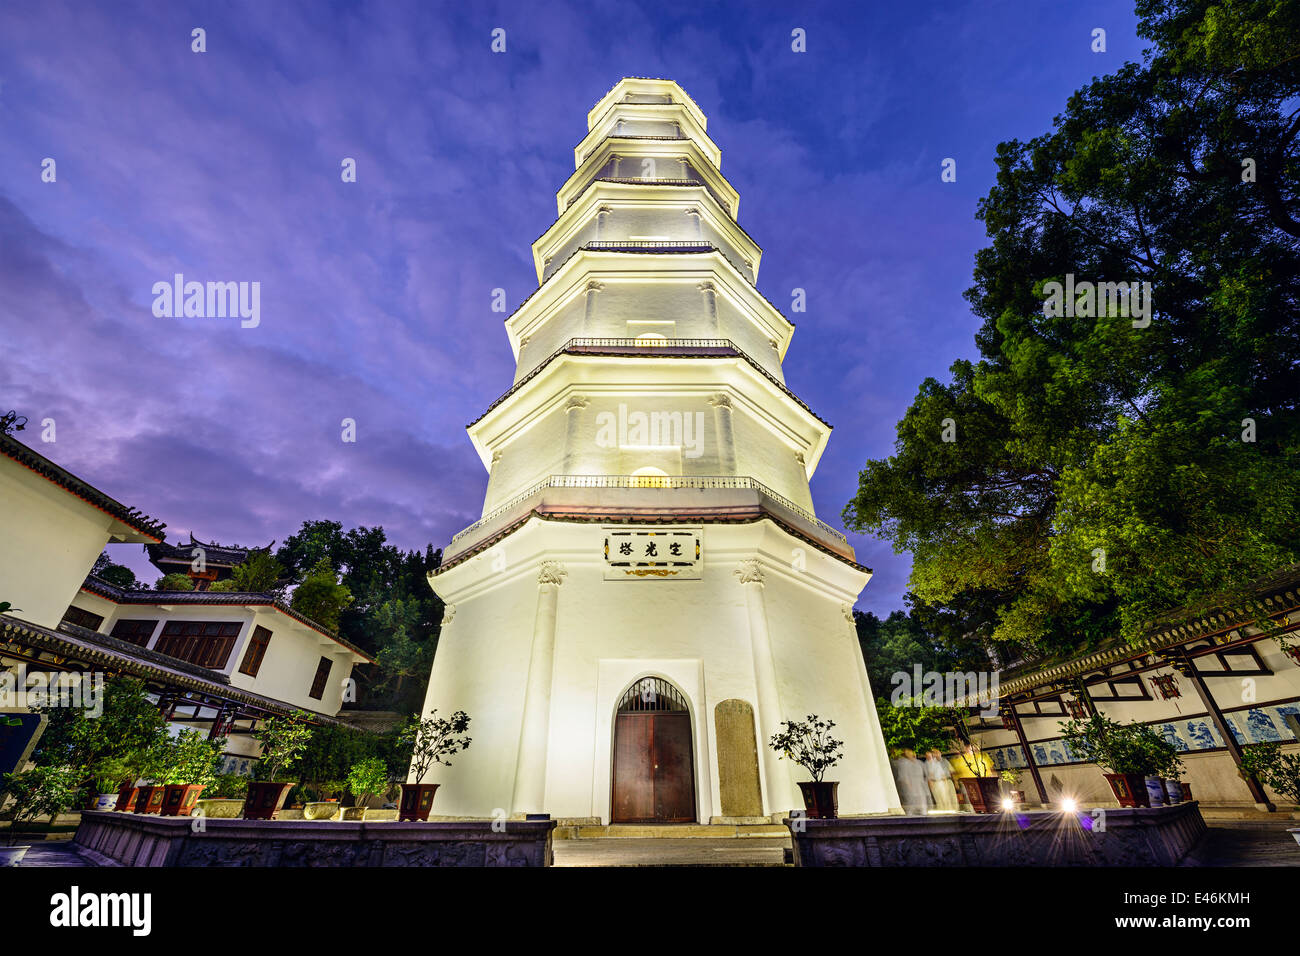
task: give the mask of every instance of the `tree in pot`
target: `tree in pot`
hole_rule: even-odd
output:
[[[161,814],[165,816],[187,816],[191,814],[202,791],[215,783],[227,741],[225,737],[209,739],[194,729],[185,729],[164,746],[164,769],[163,773],[164,793]]]
[[[165,790],[164,779],[169,759],[170,738],[165,733],[139,754],[140,763],[141,783],[133,809],[135,813],[150,814],[161,813]]]
[[[17,866],[31,845],[18,845],[19,834],[40,816],[49,815],[52,823],[58,814],[67,812],[77,806],[81,798],[81,783],[85,773],[84,769],[64,766],[34,768],[26,771],[5,774],[0,789],[0,802],[6,796],[12,798],[8,847],[0,850],[0,866]]]
[[[463,735],[472,719],[463,711],[454,712],[450,718],[439,718],[435,707],[423,720],[413,715],[398,734],[398,753],[409,758],[411,781],[402,785],[399,819],[404,821],[417,820],[427,821],[438,784],[424,784],[424,777],[435,763],[451,767],[451,761],[446,758],[468,748],[473,738]]]
[[[139,779],[143,762],[138,752],[124,755],[101,758],[92,768],[97,796],[95,806],[89,808],[96,810],[127,809],[127,804],[134,800],[136,793],[135,782]]]
[[[254,769],[244,808],[244,819],[273,819],[283,805],[289,789],[295,781],[290,772],[311,740],[312,730],[306,723],[307,715],[299,710],[290,716],[269,718],[252,734],[262,746],[261,757]]]
[[[992,760],[984,753],[979,738],[969,734],[964,720],[959,722],[959,734],[962,739],[957,740],[959,758],[971,776],[958,778],[968,801],[974,813],[996,813],[1002,809],[1000,778],[993,770]]]
[[[1121,807],[1147,807],[1151,806],[1146,780],[1147,776],[1157,774],[1162,766],[1167,766],[1170,754],[1176,755],[1176,750],[1150,727],[1138,723],[1121,724],[1101,714],[1094,714],[1085,720],[1072,720],[1060,724],[1065,742],[1073,754],[1096,764],[1101,768]]]
[[[355,806],[343,809],[342,820],[364,820],[366,809],[366,801],[372,796],[386,792],[391,784],[388,766],[382,758],[372,757],[355,764],[349,771],[346,783],[355,800]]]
[[[808,817],[812,819],[833,819],[837,817],[837,795],[838,781],[823,781],[824,773],[841,759],[843,742],[833,738],[830,733],[835,725],[834,721],[820,719],[817,715],[807,715],[805,722],[783,721],[784,729],[771,737],[770,746],[781,754],[781,759],[789,758],[808,772],[813,780],[799,783]]]

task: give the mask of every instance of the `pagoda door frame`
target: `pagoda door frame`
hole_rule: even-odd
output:
[[[655,661],[601,659],[598,663],[598,682],[595,719],[595,748],[592,784],[592,815],[608,825],[612,819],[612,791],[616,721],[619,701],[634,684],[647,678],[658,678],[673,685],[685,701],[691,725],[696,820],[707,822],[716,812],[710,757],[712,746],[707,719],[708,710],[703,707],[703,662],[697,659]]]

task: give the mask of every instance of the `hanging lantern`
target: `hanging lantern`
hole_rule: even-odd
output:
[[[1161,700],[1168,700],[1180,697],[1181,695],[1178,685],[1177,677],[1172,674],[1152,677],[1152,681]]]

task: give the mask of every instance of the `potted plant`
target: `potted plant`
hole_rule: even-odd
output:
[[[316,799],[308,801],[303,806],[304,819],[311,820],[331,819],[337,815],[339,810],[339,796],[346,787],[346,781],[331,781],[319,782],[313,785]]]
[[[1002,808],[1000,777],[993,772],[992,760],[983,752],[980,740],[966,733],[966,739],[957,741],[959,757],[971,776],[958,778],[968,802],[975,813],[999,813]]]
[[[836,819],[838,810],[837,791],[839,781],[823,781],[824,773],[841,759],[843,742],[836,740],[829,733],[836,724],[829,720],[823,721],[816,715],[807,715],[805,722],[784,721],[784,730],[771,737],[770,746],[781,754],[781,759],[789,758],[808,772],[813,780],[798,782],[808,816],[812,819]]]
[[[1149,728],[1151,737],[1162,745],[1154,749],[1154,758],[1156,762],[1156,773],[1163,788],[1164,804],[1170,806],[1179,804],[1184,801],[1183,786],[1179,779],[1183,766],[1181,758],[1176,748],[1165,741],[1155,733],[1154,729]]]
[[[0,849],[0,867],[17,866],[31,845],[18,845],[18,838],[23,827],[30,824],[39,816],[49,815],[52,822],[59,813],[67,812],[77,805],[84,771],[63,765],[4,774],[0,797],[7,796],[12,798],[8,846]]]
[[[1009,792],[1008,797],[1016,807],[1025,803],[1024,792],[1016,788],[1022,776],[1022,770],[1015,768],[1004,768],[997,774],[1001,781],[1007,784]]]
[[[143,782],[138,789],[138,797],[132,811],[142,814],[155,814],[161,812],[165,788],[162,781],[165,774],[168,757],[169,738],[163,737],[156,741],[140,754],[140,771]]]
[[[196,807],[202,815],[213,818],[237,818],[241,815],[249,787],[249,777],[236,774],[218,774],[213,783],[205,792],[208,797],[197,800]]]
[[[227,738],[208,739],[197,730],[185,729],[165,745],[165,765],[163,773],[164,792],[161,816],[187,816],[191,814],[202,791],[215,782]]]
[[[1176,750],[1150,727],[1140,724],[1120,724],[1100,714],[1093,714],[1086,720],[1072,720],[1061,725],[1065,741],[1072,752],[1100,766],[1121,807],[1151,807],[1150,797],[1160,788],[1156,775],[1162,766],[1168,766],[1170,753],[1176,757]],[[1155,790],[1148,788],[1147,776],[1155,778]]]
[[[129,802],[135,792],[134,784],[139,774],[139,759],[133,754],[101,758],[92,768],[96,794],[93,802],[88,800],[86,808],[90,810],[105,811],[112,809],[124,809],[124,795]]]
[[[439,783],[424,784],[424,777],[435,762],[449,767],[452,763],[445,758],[469,747],[472,737],[456,735],[466,732],[471,719],[464,711],[457,711],[448,718],[438,718],[435,707],[427,718],[418,719],[414,714],[398,735],[399,749],[404,753],[409,752],[412,781],[401,785],[399,819],[406,821],[420,820],[427,821]]]
[[[305,721],[307,715],[299,711],[288,717],[274,717],[267,719],[253,735],[262,744],[262,755],[255,768],[249,786],[244,808],[244,819],[273,819],[283,805],[289,789],[294,781],[288,774],[311,739],[312,731]]]
[[[347,788],[355,797],[355,806],[343,809],[342,820],[364,820],[368,797],[386,792],[390,784],[389,770],[385,761],[378,757],[371,757],[352,765],[347,777]]]

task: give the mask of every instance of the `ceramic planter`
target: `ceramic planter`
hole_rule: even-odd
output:
[[[86,802],[84,809],[92,811],[108,811],[114,808],[119,797],[119,793],[104,793],[102,794],[92,795]]]
[[[1148,800],[1148,807],[1159,807],[1164,805],[1165,790],[1162,781],[1158,776],[1146,776],[1144,782]]]
[[[996,813],[1002,810],[1001,804],[1002,798],[999,778],[995,776],[985,776],[983,777],[962,777],[960,781],[968,802],[975,813]]]
[[[440,784],[415,784],[403,783],[401,787],[401,798],[399,808],[399,819],[403,821],[427,821],[436,791]]]
[[[125,812],[132,811],[138,799],[140,788],[132,786],[124,787],[118,792],[115,810]]]
[[[807,781],[799,783],[807,814],[810,819],[836,819],[838,810],[838,781],[826,781],[820,782]]]
[[[156,785],[141,787],[135,808],[135,812],[145,814],[157,814],[161,812],[165,787]]]
[[[1108,773],[1104,775],[1121,807],[1135,808],[1149,807],[1145,777],[1141,774],[1118,774]]]
[[[327,801],[315,801],[306,803],[303,808],[303,817],[307,820],[326,820],[331,819],[338,813],[339,807],[337,800],[329,800]]]
[[[282,807],[293,784],[264,781],[252,781],[249,785],[248,793],[244,803],[243,815],[245,819],[256,819],[267,820],[274,819]]]
[[[164,816],[190,816],[205,785],[168,785],[163,788],[164,792],[162,807],[160,813]]]
[[[1173,779],[1165,779],[1166,805],[1176,805],[1183,802],[1182,784],[1178,781]]]
[[[1287,832],[1291,834],[1298,844],[1300,844],[1300,828],[1288,828]]]
[[[361,821],[365,819],[366,807],[355,806],[349,807],[343,809],[341,819],[345,821]]]
[[[196,800],[196,813],[209,818],[228,819],[240,818],[245,803],[242,798],[212,798]]]
[[[0,868],[5,867],[17,867],[26,853],[30,849],[30,845],[21,845],[23,846],[0,847]]]

